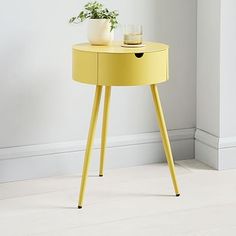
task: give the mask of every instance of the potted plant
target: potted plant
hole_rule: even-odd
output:
[[[116,27],[117,27],[118,23],[117,19],[118,15],[119,15],[117,11],[110,11],[106,8],[100,3],[96,1],[92,2],[89,2],[84,6],[84,10],[80,12],[77,16],[74,16],[70,18],[69,23],[78,23],[82,22],[87,19],[89,19],[88,26],[88,38],[89,42],[93,45],[107,45],[112,41],[113,37],[113,32]]]

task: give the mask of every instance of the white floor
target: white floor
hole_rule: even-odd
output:
[[[171,182],[166,164],[155,164],[122,169],[108,170],[103,178],[97,177],[96,173],[91,173],[89,180],[83,209],[76,209],[77,199],[80,182],[80,176],[73,176],[57,177],[0,184],[0,236],[6,236],[10,235],[15,236],[70,236],[74,235],[79,236],[105,235],[114,236],[118,235],[131,236],[160,236],[166,235],[181,236],[189,235],[214,236],[236,236],[236,170],[218,172],[194,160],[176,162],[176,166],[179,184],[181,189],[181,194],[178,198],[174,196]]]

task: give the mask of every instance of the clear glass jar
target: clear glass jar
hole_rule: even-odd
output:
[[[143,33],[142,26],[142,25],[125,25],[124,28],[124,44],[129,45],[137,45],[142,44]]]

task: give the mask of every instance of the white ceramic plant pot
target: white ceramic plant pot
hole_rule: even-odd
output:
[[[113,39],[114,32],[109,30],[112,28],[111,27],[111,24],[109,19],[90,19],[88,22],[88,38],[89,42],[93,45],[106,45],[110,44]]]

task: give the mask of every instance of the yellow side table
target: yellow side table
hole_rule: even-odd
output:
[[[150,85],[151,90],[155,107],[164,149],[168,164],[176,196],[180,195],[176,178],[173,158],[163,113],[157,88],[155,84],[169,80],[168,79],[168,46],[164,44],[147,42],[145,47],[139,48],[125,48],[121,47],[119,42],[115,42],[109,46],[92,46],[89,44],[78,44],[73,46],[73,79],[76,81],[89,84],[96,85],[96,89],[89,130],[83,168],[78,206],[78,208],[82,208],[86,183],[87,181],[88,171],[97,120],[102,91],[102,87],[105,86],[105,95],[103,119],[101,144],[100,167],[99,176],[103,176],[104,162],[108,123],[108,118],[111,90],[111,86],[127,86]]]

